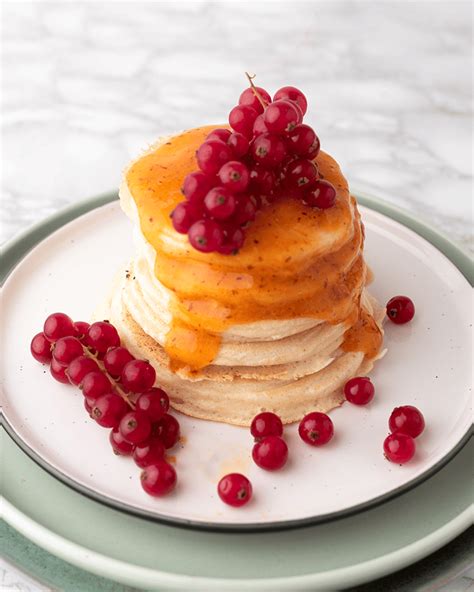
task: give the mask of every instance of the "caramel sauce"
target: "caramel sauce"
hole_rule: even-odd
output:
[[[381,342],[380,334],[359,309],[360,296],[366,277],[366,269],[362,256],[364,236],[354,198],[350,197],[347,183],[335,161],[322,151],[316,159],[321,175],[337,188],[336,206],[327,210],[313,209],[295,200],[282,198],[263,208],[247,231],[245,244],[236,256],[200,253],[190,246],[185,235],[178,234],[172,227],[170,213],[182,199],[181,186],[185,175],[196,169],[195,152],[213,126],[190,130],[153,149],[130,167],[126,177],[128,187],[137,207],[142,233],[156,251],[155,274],[158,280],[172,292],[171,310],[173,319],[165,344],[172,370],[186,367],[191,370],[197,370],[211,363],[219,351],[222,332],[233,325],[268,320],[286,320],[300,317],[314,317],[334,324],[345,321],[354,327],[347,332],[344,347],[376,355]]]

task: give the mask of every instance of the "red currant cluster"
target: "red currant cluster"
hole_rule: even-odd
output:
[[[250,431],[255,441],[252,452],[252,457],[255,463],[261,468],[268,471],[280,470],[286,464],[288,457],[288,447],[283,437],[283,425],[279,416],[271,412],[262,412],[255,417],[251,424]],[[328,443],[334,435],[334,427],[332,421],[326,414],[318,412],[311,412],[302,419],[298,428],[299,435],[304,442],[312,446],[321,446]],[[218,494],[223,501],[231,506],[238,507],[245,505],[252,498],[252,486],[248,478],[239,473],[232,473],[223,477],[218,484]]]
[[[262,88],[254,86],[250,78],[251,86],[240,95],[239,104],[230,111],[229,122],[232,131],[225,129],[214,129],[195,153],[200,170],[189,174],[185,179],[182,190],[186,200],[178,204],[171,215],[173,225],[177,232],[188,235],[189,241],[194,248],[203,252],[217,251],[222,254],[235,254],[242,247],[245,237],[245,227],[254,220],[257,212],[264,203],[272,201],[281,193],[304,201],[307,205],[323,209],[333,207],[337,192],[330,183],[319,178],[318,168],[314,160],[320,149],[320,142],[313,129],[302,122],[307,109],[307,100],[300,90],[287,86],[277,91],[273,98]]]
[[[157,496],[165,495],[174,489],[177,478],[175,468],[165,460],[165,450],[175,445],[179,439],[180,427],[176,418],[169,414],[169,398],[165,391],[154,386],[156,376],[154,368],[148,362],[134,358],[128,350],[121,346],[117,330],[109,322],[97,322],[90,325],[84,322],[75,322],[63,313],[54,313],[46,319],[43,330],[34,337],[30,347],[33,358],[42,363],[49,363],[52,376],[60,382],[79,386],[84,396],[84,405],[91,418],[101,426],[111,429],[109,437],[113,451],[119,455],[132,455],[135,462],[142,469],[141,482],[144,490],[150,495]]]

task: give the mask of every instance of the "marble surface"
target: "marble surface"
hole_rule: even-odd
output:
[[[442,230],[466,249],[472,251],[472,106],[471,3],[454,1],[236,2],[197,2],[4,2],[2,9],[2,155],[0,237],[1,242],[69,203],[117,187],[125,164],[160,135],[202,124],[223,121],[245,84],[244,70],[256,73],[260,85],[272,90],[289,83],[303,88],[311,104],[307,120],[316,127],[324,149],[336,156],[354,189],[364,190],[400,205]],[[48,590],[5,561],[0,567],[1,587],[14,590]],[[464,591],[474,586],[472,568],[447,585],[445,590]]]

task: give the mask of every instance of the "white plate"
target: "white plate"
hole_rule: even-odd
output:
[[[115,272],[133,252],[130,225],[115,201],[79,217],[44,240],[18,265],[4,286],[2,302],[1,362],[4,387],[4,414],[19,441],[49,470],[79,490],[116,507],[160,519],[193,523],[201,526],[262,527],[322,520],[359,509],[402,491],[438,466],[465,437],[471,425],[470,361],[471,333],[470,285],[456,267],[432,245],[402,225],[372,210],[361,207],[367,232],[366,258],[376,277],[371,292],[383,302],[396,293],[409,295],[418,307],[414,321],[407,326],[386,325],[387,354],[372,374],[377,396],[367,409],[347,404],[331,413],[337,436],[324,448],[312,449],[298,439],[295,426],[285,429],[290,451],[290,461],[283,471],[267,474],[251,462],[252,441],[248,430],[179,416],[186,444],[176,452],[179,484],[175,494],[158,500],[145,495],[139,484],[139,470],[130,459],[113,456],[106,432],[87,417],[83,408],[82,396],[77,389],[56,383],[29,354],[29,342],[50,312],[62,310],[76,319],[87,319],[107,290]],[[427,430],[418,440],[415,460],[402,467],[386,462],[381,451],[392,407],[407,403],[417,405],[425,415]],[[255,499],[243,509],[235,510],[222,504],[216,495],[216,483],[221,475],[232,470],[246,473],[254,485]]]

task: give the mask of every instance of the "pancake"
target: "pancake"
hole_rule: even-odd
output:
[[[366,287],[368,275],[363,256],[364,233],[356,203],[336,162],[328,154],[320,153],[317,162],[321,175],[334,185],[337,192],[336,205],[329,210],[316,210],[294,200],[284,198],[264,207],[248,230],[245,244],[236,256],[201,253],[191,248],[186,237],[177,233],[170,223],[169,214],[182,197],[179,190],[184,176],[195,169],[194,152],[211,128],[198,128],[159,142],[127,170],[120,192],[122,208],[133,222],[136,253],[125,269],[119,272],[109,295],[95,317],[110,320],[118,329],[123,342],[135,357],[148,359],[157,372],[157,384],[169,392],[172,408],[194,417],[248,426],[256,414],[264,410],[276,412],[285,424],[294,422],[310,411],[326,412],[343,402],[342,386],[350,377],[366,374],[381,355],[383,310],[368,293]]]

